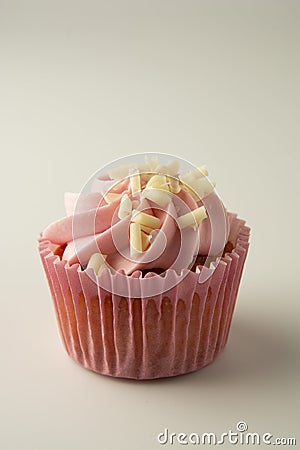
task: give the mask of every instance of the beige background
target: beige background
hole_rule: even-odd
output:
[[[296,428],[299,421],[299,238],[299,130],[299,2],[290,0],[162,1],[51,1],[21,2],[1,0],[0,5],[0,47],[1,51],[0,126],[2,214],[1,227],[1,322],[0,447],[6,450],[127,450],[160,448],[155,437],[166,427],[172,432],[224,432],[235,427],[237,421],[246,420],[250,430],[300,438]],[[63,192],[76,191],[94,171],[112,159],[142,151],[168,152],[183,157],[195,164],[207,164],[228,209],[239,213],[252,227],[251,245],[228,346],[215,363],[199,372],[187,376],[153,382],[122,381],[98,376],[79,367],[67,357],[60,342],[49,294],[36,249],[37,234],[51,221],[63,215]]]

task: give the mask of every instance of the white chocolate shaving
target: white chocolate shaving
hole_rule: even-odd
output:
[[[135,255],[135,254],[143,251],[141,227],[139,223],[134,223],[133,221],[130,225],[130,250],[131,256]]]
[[[183,185],[183,188],[189,192],[196,200],[203,198],[212,192],[216,184],[208,179],[208,172],[204,164],[196,169],[188,171],[180,176],[180,180]]]
[[[132,210],[132,202],[131,200],[125,192],[122,197],[118,212],[118,216],[121,220],[122,219],[131,214]]]
[[[149,234],[147,235],[151,234],[152,231],[153,233],[153,228],[148,227],[143,225],[141,225],[141,230],[147,234]]]
[[[121,194],[111,193],[113,192],[108,192],[108,193],[104,195],[104,198],[107,203],[110,204],[120,199],[121,198]]]
[[[201,173],[200,177],[201,175],[201,177],[204,176],[208,176],[208,172],[206,168],[206,165],[201,165],[203,166],[199,166],[198,169],[198,174]]]
[[[149,158],[148,156],[145,156],[145,163],[144,167],[148,169],[149,172],[158,173],[160,172],[161,166],[159,162],[159,160],[157,156],[153,156]]]
[[[189,226],[195,227],[196,226],[200,224],[202,220],[204,220],[207,216],[204,205],[196,209],[185,214],[177,218],[177,223],[180,229],[183,229]]]
[[[208,176],[208,172],[205,165],[202,165],[195,169],[188,172],[190,174],[191,174],[193,178],[199,179],[205,176]]]
[[[190,171],[187,172],[182,174],[181,173],[179,177],[181,182],[187,184],[193,183],[194,182],[196,178],[195,175],[195,170],[194,172]]]
[[[108,174],[111,179],[122,179],[128,176],[130,170],[136,168],[136,165],[132,164],[122,166],[113,168],[108,171]]]
[[[195,180],[195,181],[192,186],[192,188],[197,194],[200,198],[204,198],[205,197],[213,191],[215,186],[215,183],[210,181],[207,177],[202,177],[202,178]]]
[[[213,191],[215,186],[215,183],[210,181],[207,177],[204,176],[199,178],[191,178],[189,175],[188,180],[186,179],[182,182],[183,186],[184,189],[188,191],[192,196],[198,200],[205,197]]]
[[[179,193],[181,190],[181,188],[179,180],[177,178],[170,176],[166,178],[169,186],[170,191],[173,193]]]
[[[182,188],[186,191],[197,201],[201,200],[200,199],[200,198],[196,193],[191,187],[190,184],[188,184],[181,182],[182,186]]]
[[[188,183],[191,182],[196,179],[199,179],[205,176],[208,176],[208,172],[205,165],[202,165],[197,168],[190,170],[180,175],[180,179],[184,182]]]
[[[179,166],[179,162],[175,160],[171,160],[165,165],[160,164],[159,160],[157,156],[153,156],[149,158],[147,155],[145,158],[145,164],[141,165],[140,166],[141,171],[146,172],[152,172],[152,174],[158,174],[169,175],[174,176],[178,174]]]
[[[170,196],[168,192],[160,189],[154,188],[149,188],[151,189],[147,189],[143,190],[142,195],[145,198],[152,201],[162,207],[165,207],[170,201]]]
[[[132,218],[132,222],[140,224],[153,229],[156,229],[160,227],[161,223],[160,219],[156,217],[143,212],[138,211],[138,212],[133,215]]]
[[[150,243],[150,236],[142,231],[141,232],[142,249],[142,251],[148,250],[147,249]],[[140,228],[142,228],[141,226]]]
[[[153,175],[149,180],[146,185],[146,189],[153,188],[165,190],[169,190],[169,189],[166,176],[164,175]]]
[[[178,172],[179,168],[179,162],[176,160],[172,160],[168,162],[166,167],[167,169],[167,174],[171,176],[176,176]]]
[[[106,264],[105,260],[106,256],[101,254],[102,253],[94,253],[90,258],[87,267],[87,269],[92,268],[97,276],[101,270],[106,267],[107,267]]]
[[[130,183],[131,191],[132,195],[134,195],[141,191],[141,184],[140,175],[138,172],[133,174],[130,177]]]

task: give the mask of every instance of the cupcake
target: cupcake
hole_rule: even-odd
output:
[[[205,166],[195,167],[185,160],[162,154],[138,154],[116,161],[98,171],[88,181],[79,194],[65,193],[66,216],[46,227],[39,237],[39,251],[50,289],[62,341],[69,356],[83,367],[104,375],[142,380],[174,376],[195,371],[212,362],[224,347],[227,341],[241,277],[249,243],[249,229],[237,215],[227,211],[210,180]]]

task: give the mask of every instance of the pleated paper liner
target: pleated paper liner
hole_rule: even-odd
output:
[[[116,295],[96,284],[93,280],[93,272],[81,271],[78,263],[69,267],[66,261],[62,261],[60,247],[42,239],[39,242],[39,250],[53,299],[57,320],[64,345],[71,358],[84,367],[104,375],[136,379],[150,379],[174,376],[195,371],[212,362],[224,347],[227,341],[243,268],[248,249],[250,229],[234,214],[229,213],[231,223],[228,247],[229,251],[224,254],[211,277],[202,283],[198,282],[199,270],[189,271],[182,281],[175,285],[177,275],[173,270],[167,270],[165,277],[149,273],[146,277],[151,277],[151,283],[160,283],[163,294],[152,296],[147,295],[145,279],[138,270],[131,277],[112,275],[109,269],[104,269],[100,275],[113,289],[114,283],[119,283],[118,292],[123,288],[124,296]],[[164,284],[173,280],[175,287],[164,292]],[[140,289],[143,298],[135,298],[136,289]]]

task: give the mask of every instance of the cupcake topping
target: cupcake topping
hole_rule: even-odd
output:
[[[157,158],[145,158],[145,164],[124,166],[112,169],[104,178],[98,178],[91,193],[78,196],[69,193],[65,200],[69,216],[46,228],[42,237],[66,246],[63,256],[70,264],[78,262],[84,267],[93,269],[97,275],[105,267],[124,270],[127,275],[138,269],[167,269],[175,262],[179,251],[183,260],[178,267],[180,271],[189,265],[198,253],[200,228],[201,234],[208,235],[208,224],[202,229],[202,225],[207,217],[206,208],[202,200],[214,191],[214,184],[209,181],[207,169],[204,165],[179,175],[179,162],[175,160],[162,165]],[[183,252],[181,238],[185,239]]]
[[[131,214],[132,208],[132,202],[127,193],[126,193],[122,195],[122,197],[118,211],[118,216],[120,219],[124,219],[127,216]]]
[[[177,223],[180,229],[183,229],[190,226],[194,227],[199,225],[203,219],[204,220],[207,216],[206,211],[204,206],[201,206],[177,218]]]
[[[102,253],[94,253],[90,258],[88,263],[87,265],[87,269],[92,268],[97,276],[98,274],[99,276],[100,271],[108,266],[106,264],[105,262],[106,256],[101,254]]]
[[[130,182],[131,194],[134,196],[141,191],[141,182],[140,175],[138,170],[136,170],[130,177]]]

